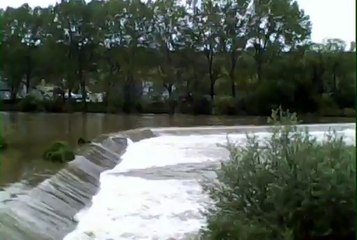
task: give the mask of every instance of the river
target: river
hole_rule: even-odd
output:
[[[166,115],[129,115],[91,114],[83,114],[79,113],[69,114],[47,114],[39,113],[35,114],[19,113],[1,113],[1,117],[4,130],[2,131],[9,134],[10,148],[2,154],[0,174],[0,188],[6,187],[13,183],[22,182],[28,187],[35,185],[58,170],[63,165],[55,163],[50,163],[42,160],[41,156],[46,147],[54,141],[63,140],[69,142],[72,146],[76,146],[78,138],[92,139],[102,134],[116,132],[131,129],[146,127],[159,127],[180,126],[223,125],[246,124],[263,124],[266,118],[246,118],[224,117],[191,116],[179,115],[174,117],[170,117]]]
[[[163,136],[132,146],[121,138],[98,141],[100,145],[94,146],[76,159],[73,164],[60,171],[65,165],[43,161],[41,156],[43,151],[52,141],[65,140],[75,147],[78,138],[92,139],[104,134],[139,128],[189,127],[200,126],[225,126],[262,125],[266,123],[266,118],[252,117],[226,117],[177,115],[173,117],[165,115],[129,115],[89,114],[51,114],[1,113],[4,131],[9,135],[10,147],[2,153],[0,173],[0,211],[0,215],[5,216],[0,223],[0,236],[7,236],[9,240],[13,239],[20,240],[61,239],[67,233],[74,229],[75,222],[72,216],[85,206],[97,192],[99,185],[99,175],[105,170],[109,170],[115,167],[120,157],[128,144],[129,148],[122,158],[139,165],[128,168],[126,173],[115,178],[116,188],[112,188],[112,184],[105,190],[101,176],[100,191],[106,191],[110,194],[121,189],[125,194],[124,185],[146,185],[145,189],[137,188],[137,192],[131,192],[126,194],[148,194],[148,189],[156,190],[157,186],[148,181],[138,182],[138,175],[145,179],[174,180],[171,182],[163,181],[161,190],[155,194],[167,198],[166,194],[176,195],[174,188],[170,194],[164,189],[167,184],[174,186],[179,190],[185,190],[184,184],[195,186],[192,182],[193,176],[201,175],[211,171],[219,159],[225,156],[222,151],[213,149],[217,142],[222,142],[225,138],[223,133],[227,131],[222,128],[217,136],[212,135],[208,138],[196,135],[191,137],[178,137]],[[109,202],[105,209],[99,208],[102,212],[90,211],[86,221],[81,221],[78,229],[68,236],[68,239],[84,239],[90,228],[95,229],[96,221],[87,221],[95,216],[103,215],[102,219],[119,217],[114,215],[105,215],[111,208],[117,207],[119,201],[128,199],[128,195],[121,196],[110,196],[115,202]],[[183,229],[190,227],[196,228],[203,221],[194,216],[192,221],[179,226]],[[97,239],[111,239],[117,232],[115,228],[118,221],[114,221],[112,233],[100,232],[96,234],[103,235]],[[351,119],[308,119],[307,122],[351,122]],[[163,159],[172,161],[173,165],[179,167],[170,169],[167,165],[160,163]],[[148,214],[159,211],[152,199],[148,199],[152,206]],[[127,218],[123,222],[129,229],[135,218]],[[171,202],[167,201],[167,208],[179,201],[185,202],[185,199],[175,199]],[[160,162],[152,162],[145,168],[145,159],[156,159]],[[45,226],[49,221],[53,221],[52,225],[58,229],[49,229]],[[201,159],[214,159],[213,164],[209,162],[202,165]],[[31,232],[31,224],[38,224],[38,231]],[[150,133],[143,133],[144,136],[137,136],[138,140],[149,137]],[[156,221],[158,227],[167,220]],[[198,192],[197,186],[188,190]],[[179,179],[185,179],[189,182],[183,184]],[[93,198],[94,210],[98,208]],[[130,234],[130,228],[128,233],[123,231],[119,234]],[[136,134],[129,134],[133,140]],[[117,165],[125,168],[125,163]],[[189,135],[195,134],[189,129]],[[159,135],[164,135],[165,131],[161,131]],[[160,156],[154,156],[160,151]],[[148,227],[147,232],[153,231]],[[96,199],[103,198],[103,194]],[[207,129],[202,132],[207,134]],[[111,178],[109,173],[107,180]],[[15,229],[18,235],[14,235]],[[127,203],[121,202],[122,206]]]

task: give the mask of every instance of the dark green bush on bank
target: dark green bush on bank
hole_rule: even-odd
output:
[[[344,240],[355,239],[355,193],[355,147],[345,145],[342,138],[338,137],[332,132],[324,143],[317,142],[307,131],[298,130],[295,125],[297,119],[293,116],[286,116],[282,115],[278,118],[275,111],[273,118],[275,125],[272,129],[274,134],[265,141],[264,147],[254,136],[247,136],[247,143],[243,146],[230,143],[226,146],[230,153],[230,161],[223,163],[218,172],[218,182],[214,184],[203,184],[214,204],[206,212],[208,225],[202,231],[202,239],[209,240],[254,240],[258,239],[277,240],[330,240],[335,239]],[[278,124],[288,124],[283,126]]]
[[[7,144],[5,137],[1,132],[0,134],[0,151],[1,151],[7,148],[8,145]]]
[[[54,143],[44,152],[43,157],[46,160],[51,161],[65,163],[63,162],[68,162],[74,159],[75,157],[74,151],[72,149],[69,145],[68,143],[60,141]]]
[[[61,98],[57,98],[53,100],[40,100],[33,96],[29,96],[16,102],[4,102],[0,107],[1,111],[43,112],[51,112],[62,113],[75,112],[102,113],[142,113],[163,114],[174,113],[216,115],[238,115],[261,116],[269,115],[271,109],[281,105],[286,108],[292,108],[302,114],[312,114],[322,117],[355,117],[355,109],[351,107],[344,108],[343,106],[338,105],[332,95],[324,94],[316,96],[312,99],[306,99],[305,105],[310,107],[305,109],[300,105],[301,101],[289,101],[284,97],[280,99],[276,98],[277,92],[259,92],[263,90],[258,90],[253,94],[243,94],[238,97],[234,98],[228,95],[217,95],[213,102],[208,95],[197,95],[188,100],[177,100],[173,101],[163,100],[150,100],[144,97],[136,99],[133,103],[124,106],[118,96],[115,100],[108,102],[88,102],[85,110],[83,102],[68,101]]]
[[[28,95],[19,102],[19,110],[25,112],[36,112],[43,111],[44,109],[43,101],[40,100],[33,96],[29,95]]]
[[[214,102],[214,112],[215,114],[224,115],[234,115],[238,113],[238,101],[230,96],[224,96],[220,97],[217,97]]]

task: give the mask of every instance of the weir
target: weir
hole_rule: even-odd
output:
[[[92,143],[79,149],[75,160],[69,163],[55,175],[41,183],[27,194],[5,203],[0,208],[0,240],[61,240],[70,232],[74,230],[77,224],[76,214],[81,210],[89,207],[94,196],[99,191],[101,174],[105,171],[121,165],[120,161],[128,146],[135,144],[142,140],[159,136],[181,136],[178,143],[185,147],[190,136],[213,134],[236,134],[250,132],[266,132],[270,129],[266,126],[250,126],[228,127],[215,127],[171,128],[139,129],[104,135],[94,139]],[[189,179],[193,176],[211,173],[218,161],[213,161],[202,164],[198,162],[186,163],[168,166],[143,167],[143,169],[138,168],[124,173],[108,173],[108,175],[123,177],[134,180],[139,177],[151,180],[172,179]],[[330,129],[341,131],[348,129],[355,129],[355,124],[324,124],[320,125],[300,125],[308,128],[312,131],[326,131]],[[145,143],[147,152],[140,153],[142,158],[154,159],[156,157],[149,154],[157,153],[155,149],[150,153],[150,143],[154,149],[156,142]],[[215,156],[216,152],[206,149],[202,146],[197,148],[197,157]],[[161,149],[166,150],[165,139],[156,143],[163,145]],[[176,157],[171,152],[163,153],[163,156],[169,156]],[[145,148],[138,148],[131,151],[131,155],[135,151]],[[194,141],[204,141],[207,137],[200,139]],[[199,154],[205,150],[205,155]],[[173,147],[169,144],[167,148]],[[86,239],[81,237],[76,239]]]
[[[20,196],[10,201],[5,202],[0,209],[0,240],[56,240],[61,239],[76,226],[76,221],[73,216],[81,209],[89,204],[92,197],[98,190],[100,174],[104,171],[112,168],[120,162],[120,156],[124,153],[129,141],[136,141],[154,136],[150,130],[144,129],[137,129],[139,130],[116,133],[108,135],[103,135],[93,140],[93,143],[79,149],[75,159],[69,163],[55,175],[41,183],[30,191],[27,195]]]

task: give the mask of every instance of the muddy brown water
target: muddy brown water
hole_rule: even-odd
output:
[[[67,141],[75,148],[79,137],[90,139],[94,138],[101,134],[108,133],[137,128],[148,127],[152,128],[157,127],[183,127],[200,126],[223,125],[227,126],[236,125],[261,125],[266,123],[266,117],[252,117],[200,116],[178,115],[173,117],[166,115],[123,115],[101,114],[83,114],[79,113],[67,114],[58,114],[38,113],[34,114],[22,113],[8,113],[4,112],[0,114],[2,122],[2,131],[6,133],[10,145],[8,149],[1,153],[0,182],[0,188],[8,187],[9,185],[21,182],[23,187],[25,188],[34,186],[44,179],[52,175],[59,170],[62,166],[61,164],[47,162],[42,160],[42,154],[46,147],[52,142],[59,140]],[[318,119],[309,119],[305,122],[331,123],[332,122],[351,122],[351,119],[345,118],[323,118]]]

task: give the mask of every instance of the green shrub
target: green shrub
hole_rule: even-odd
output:
[[[54,112],[58,113],[59,112],[63,112],[64,110],[64,106],[65,104],[61,98],[58,98],[54,100],[47,100],[43,102],[44,108],[47,112]]]
[[[60,141],[54,143],[44,152],[43,157],[45,160],[57,162],[67,162],[73,160],[75,157],[75,155],[68,143]]]
[[[91,143],[91,141],[84,139],[86,138],[81,137],[77,140],[77,144],[80,145]]]
[[[319,114],[322,116],[342,116],[342,112],[334,100],[331,96],[327,94],[323,94],[322,96],[316,99],[318,107]]]
[[[42,101],[33,96],[29,95],[27,96],[19,102],[19,107],[20,111],[27,112],[34,112],[43,111],[44,109],[42,102]]]
[[[7,144],[5,137],[1,132],[0,135],[0,151],[6,149],[8,145]]]
[[[87,112],[96,113],[103,113],[107,112],[107,108],[105,104],[106,103],[100,102],[88,102],[87,105]]]
[[[327,139],[320,143],[307,132],[296,127],[297,122],[295,116],[278,115],[274,111],[273,118],[272,135],[262,145],[255,136],[248,136],[245,146],[235,144],[230,142],[226,146],[230,153],[230,161],[223,163],[217,174],[218,178],[216,183],[203,184],[204,188],[214,203],[206,210],[207,226],[202,229],[202,239],[227,240],[244,239],[293,240],[328,240],[337,239],[341,240],[354,239],[355,235],[355,198],[356,194],[355,181],[355,150],[353,146],[347,146],[341,137],[337,137],[335,133],[329,133]]]
[[[206,96],[202,96],[195,98],[194,97],[193,106],[192,105],[193,109],[192,109],[194,114],[202,114],[206,115],[207,114],[211,114],[212,110],[212,102],[210,98],[210,96],[204,95]]]
[[[169,107],[170,107],[168,102],[160,101],[162,100],[159,100],[155,101],[148,101],[143,104],[143,113],[152,113],[156,114],[169,113]]]
[[[137,101],[136,101],[134,105],[134,111],[137,113],[142,113],[144,109],[144,104],[142,100],[141,99]]]
[[[283,90],[284,88],[279,85],[280,81],[262,81],[261,83],[257,84],[252,92],[245,94],[239,106],[241,108],[249,115],[269,115],[272,109],[276,108],[280,105],[287,107],[289,107],[291,101],[293,96],[287,92]]]
[[[214,110],[216,114],[228,115],[232,115],[237,114],[238,110],[237,105],[237,100],[234,98],[230,96],[221,96],[223,97],[218,97],[215,99],[214,106]]]
[[[351,108],[344,108],[343,111],[343,115],[347,117],[356,117],[356,113],[355,109]]]

